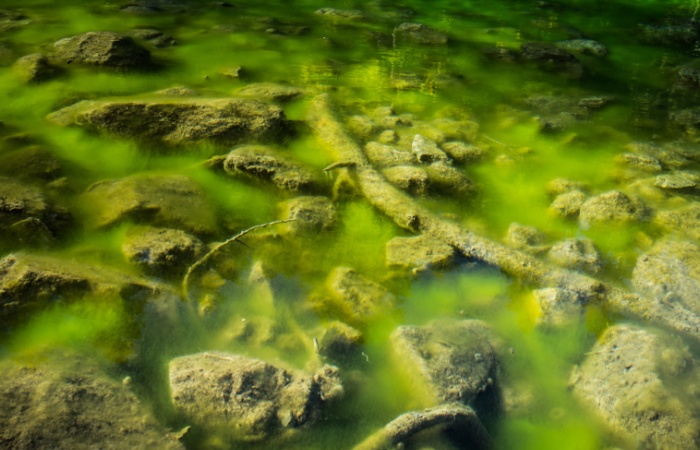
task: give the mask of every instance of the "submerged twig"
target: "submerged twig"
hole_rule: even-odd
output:
[[[196,269],[203,265],[210,257],[227,245],[238,240],[245,235],[255,230],[273,225],[299,220],[295,218],[280,220],[259,224],[242,231],[234,236],[219,244],[213,248],[201,258],[191,265],[188,269],[183,279],[182,286],[183,294],[186,300],[190,301],[189,286],[189,279]]]

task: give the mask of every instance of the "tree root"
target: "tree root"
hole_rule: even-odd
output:
[[[353,178],[361,193],[367,201],[401,227],[415,233],[427,234],[449,244],[466,257],[497,267],[507,275],[541,287],[558,287],[576,292],[583,301],[599,304],[611,312],[659,325],[671,329],[700,341],[700,316],[676,303],[654,301],[583,274],[551,265],[529,255],[473,233],[454,223],[440,217],[420,205],[412,198],[389,183],[370,163],[359,146],[346,132],[336,117],[328,94],[320,94],[313,99],[309,112],[308,121],[319,141],[324,144],[336,159],[335,167],[348,172]]]

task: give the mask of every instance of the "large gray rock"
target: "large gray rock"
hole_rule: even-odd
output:
[[[98,182],[89,187],[83,198],[90,207],[87,212],[92,226],[100,229],[128,221],[151,226],[181,229],[197,235],[213,235],[217,229],[215,212],[201,187],[189,178],[181,175],[133,175],[125,178]]]
[[[5,360],[0,366],[0,446],[7,449],[26,450],[45,448],[65,450],[82,449],[103,449],[107,450],[140,449],[184,450],[184,446],[161,426],[125,384],[110,377],[107,368],[85,358],[69,355],[51,355],[47,358],[36,358],[29,364]]]
[[[622,192],[618,191],[609,191],[589,198],[580,208],[579,221],[584,225],[607,224],[616,224],[640,221],[647,217],[647,209],[639,200],[633,199]]]
[[[498,362],[496,351],[490,339],[490,331],[483,322],[472,320],[461,321],[447,320],[437,320],[423,327],[403,325],[397,328],[390,336],[392,349],[402,369],[406,371],[417,396],[422,396],[424,400],[442,403],[457,402],[467,405],[480,394],[493,386],[496,381]]]
[[[261,146],[243,146],[235,149],[228,154],[223,161],[223,168],[227,174],[256,180],[268,183],[282,190],[298,193],[315,193],[321,190],[321,182],[311,171],[277,154],[272,148]]]
[[[680,304],[700,316],[700,246],[694,243],[679,241],[665,241],[657,244],[647,253],[640,256],[634,269],[632,277],[632,282],[636,289],[662,303]]]
[[[168,279],[179,278],[183,276],[190,265],[203,255],[205,249],[203,243],[195,237],[181,230],[163,228],[137,227],[129,231],[122,246],[122,252],[129,262],[143,270],[148,274]]]
[[[15,253],[0,259],[0,317],[24,314],[59,301],[72,301],[90,294],[97,298],[119,297],[131,301],[139,301],[156,292],[155,287],[146,281],[110,268],[98,266],[93,264],[85,265],[69,261],[64,258],[55,258],[22,253]]]
[[[55,53],[54,57],[63,63],[72,64],[72,63],[122,69],[145,69],[151,67],[151,57],[150,52],[137,44],[131,37],[111,32],[89,32],[62,39],[54,44]]]
[[[697,449],[700,445],[700,418],[697,413],[697,381],[700,377],[697,363],[680,340],[627,325],[618,325],[608,329],[589,353],[583,364],[572,372],[571,382],[574,396],[602,419],[617,436],[623,438],[630,448],[679,449]]]
[[[220,435],[232,440],[257,441],[281,435],[285,432],[312,423],[319,418],[323,405],[343,395],[343,389],[339,379],[337,369],[331,366],[324,366],[313,375],[277,366],[260,360],[234,354],[218,353],[201,353],[174,358],[169,364],[169,376],[172,401],[177,412],[209,434]]]
[[[255,100],[231,98],[220,99],[188,98],[171,98],[147,100],[104,100],[82,101],[48,115],[48,120],[56,125],[67,126],[76,125],[108,134],[141,140],[158,144],[178,146],[198,142],[207,142],[219,145],[229,145],[245,141],[273,141],[281,139],[291,133],[292,128],[281,109]]]

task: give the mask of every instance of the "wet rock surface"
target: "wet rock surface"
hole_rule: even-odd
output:
[[[512,223],[509,227],[505,239],[506,242],[516,248],[531,252],[538,253],[546,250],[545,242],[546,240],[544,233],[543,233],[535,227],[527,226],[517,223]]]
[[[101,32],[89,32],[57,41],[54,45],[54,57],[65,64],[79,64],[122,69],[148,69],[151,65],[151,56],[149,51],[140,46],[130,37],[116,33],[100,31]]]
[[[148,274],[167,279],[179,278],[183,276],[189,266],[194,263],[197,258],[203,256],[204,250],[204,245],[199,239],[181,230],[162,228],[140,227],[130,230],[122,246],[122,252],[129,262],[143,270]]]
[[[233,354],[211,352],[184,356],[171,360],[169,366],[169,377],[173,404],[178,413],[186,417],[198,426],[210,432],[218,432],[231,439],[243,441],[256,441],[281,435],[285,432],[310,424],[318,419],[324,404],[342,396],[343,390],[337,371],[333,366],[325,366],[313,375],[294,370],[289,370],[260,360]]]
[[[634,200],[624,193],[620,191],[610,191],[592,197],[587,200],[581,205],[579,219],[580,223],[593,225],[596,224],[605,224],[626,223],[639,221],[647,217],[647,211],[643,204],[637,200]]]
[[[300,165],[280,156],[271,148],[263,146],[243,146],[235,149],[228,154],[223,161],[223,167],[227,174],[235,176],[241,176],[271,184],[281,190],[302,193],[319,193],[322,185],[315,174]]]
[[[184,450],[184,446],[158,423],[130,389],[121,382],[114,379],[107,370],[91,359],[70,355],[54,355],[39,362],[25,363],[6,360],[0,364],[0,426],[0,447],[26,450],[40,448],[65,449],[91,448],[112,449],[151,449]]]
[[[604,420],[613,432],[634,448],[665,448],[692,449],[700,445],[700,421],[696,410],[688,406],[687,398],[697,398],[697,391],[693,392],[692,386],[680,380],[698,379],[700,372],[696,361],[685,346],[676,339],[658,333],[627,325],[616,325],[606,331],[581,365],[572,372],[571,381],[574,395],[587,407]]]
[[[61,301],[72,301],[90,294],[98,298],[108,299],[112,296],[138,302],[144,300],[150,295],[156,293],[156,288],[149,282],[111,268],[90,264],[72,263],[61,259],[24,253],[14,253],[6,256],[0,260],[0,317],[21,315]]]
[[[557,288],[544,288],[533,291],[534,296],[540,310],[540,314],[537,319],[538,325],[555,328],[560,328],[580,323],[584,318],[585,308],[585,302],[578,293],[570,290]]]
[[[386,263],[388,267],[406,270],[413,270],[417,272],[428,270],[439,270],[448,268],[452,266],[456,263],[456,254],[454,248],[440,241],[429,236],[420,235],[413,237],[396,237],[391,239],[386,245]]]
[[[36,83],[46,81],[54,78],[60,75],[60,69],[56,67],[49,62],[49,58],[45,55],[40,53],[35,53],[19,58],[14,64],[14,70],[26,83]]]
[[[329,198],[320,196],[301,196],[285,202],[281,206],[283,219],[294,219],[287,226],[293,235],[310,234],[317,235],[315,234],[331,231],[335,226],[337,222],[337,212],[333,203]]]
[[[54,124],[65,126],[76,125],[116,136],[136,139],[163,145],[177,146],[198,142],[206,142],[222,145],[234,144],[243,141],[269,141],[284,138],[292,133],[291,125],[280,108],[254,100],[230,98],[219,99],[189,98],[164,100],[108,100],[82,101],[50,114],[47,119]]]
[[[494,387],[498,369],[498,361],[495,349],[490,340],[490,331],[484,323],[474,320],[459,321],[449,320],[437,320],[423,327],[405,325],[397,328],[390,337],[392,348],[411,381],[416,393],[439,402],[456,402],[468,404],[483,392]]]
[[[658,212],[654,218],[654,223],[667,230],[684,234],[696,240],[700,240],[700,204],[693,203],[685,207],[674,210]]]
[[[548,253],[549,258],[556,263],[568,268],[580,270],[594,274],[599,272],[603,266],[603,262],[600,254],[594,243],[589,239],[579,239],[573,238],[554,244]]]
[[[98,228],[107,228],[128,221],[132,221],[138,224],[179,229],[198,235],[212,235],[217,230],[216,215],[202,188],[188,177],[180,175],[157,175],[137,175],[115,180],[102,181],[90,186],[84,195],[84,199],[91,208],[89,212],[91,226]]]
[[[337,267],[329,273],[326,282],[327,294],[322,296],[317,302],[320,309],[333,311],[352,325],[362,325],[380,318],[384,311],[392,309],[396,301],[395,296],[383,286],[367,278],[350,267]]]

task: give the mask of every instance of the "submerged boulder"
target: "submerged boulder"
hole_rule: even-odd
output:
[[[281,205],[282,209],[282,217],[285,219],[295,219],[286,225],[293,235],[301,234],[316,234],[332,230],[335,226],[337,221],[337,212],[333,203],[329,198],[321,196],[301,196],[285,202]]]
[[[445,269],[455,264],[456,258],[456,253],[453,247],[441,241],[430,236],[421,234],[422,235],[411,237],[393,237],[386,245],[386,263],[388,267],[409,270],[419,271],[437,269]]]
[[[662,211],[656,214],[653,221],[655,224],[668,231],[682,233],[696,240],[700,240],[700,203],[693,203],[685,207],[676,210]]]
[[[339,315],[353,325],[364,325],[368,322],[375,320],[392,311],[395,306],[396,298],[385,287],[365,277],[353,269],[346,267],[337,267],[331,271],[326,280],[327,295],[318,300],[318,307],[322,309],[332,311]]]
[[[0,259],[0,317],[20,315],[60,301],[72,301],[91,294],[97,298],[121,297],[126,300],[139,301],[156,292],[155,287],[145,280],[113,269],[92,264],[81,264],[64,259],[21,253],[14,253]]]
[[[40,53],[34,53],[19,58],[15,63],[13,68],[22,80],[28,83],[37,83],[49,80],[60,74],[60,70],[51,64],[47,56]]]
[[[694,449],[700,447],[700,419],[692,404],[697,402],[697,381],[700,377],[700,369],[688,349],[679,339],[627,325],[616,325],[606,331],[581,365],[572,372],[571,381],[574,396],[601,418],[616,435],[624,439],[630,448],[653,448]]]
[[[428,174],[423,168],[412,165],[401,165],[384,168],[381,172],[389,182],[412,195],[420,196],[426,194],[430,185],[430,180]]]
[[[544,70],[564,75],[573,78],[581,78],[584,74],[585,68],[577,58],[567,51],[551,43],[539,42],[529,42],[522,45],[521,50],[523,60],[533,62]]]
[[[272,148],[264,146],[244,146],[232,150],[223,161],[223,168],[228,175],[235,176],[240,176],[268,183],[282,190],[303,193],[314,193],[320,191],[321,183],[313,173],[305,168],[287,159],[277,155]]]
[[[220,435],[230,439],[244,441],[256,441],[279,436],[285,432],[310,424],[319,418],[323,405],[343,395],[343,390],[336,367],[326,365],[312,375],[296,370],[286,369],[260,360],[234,354],[218,353],[201,353],[174,358],[169,364],[169,376],[172,401],[176,411],[210,434]]]
[[[445,45],[448,41],[448,36],[426,25],[418,23],[407,23],[409,22],[401,24],[394,29],[394,35],[405,40],[420,44],[437,45]]]
[[[609,191],[590,198],[581,205],[579,217],[579,221],[585,225],[626,223],[639,221],[647,217],[647,209],[640,201],[631,198],[621,191]]]
[[[549,258],[556,263],[560,265],[568,268],[580,270],[594,274],[599,272],[602,267],[603,263],[601,256],[594,243],[589,239],[582,239],[572,238],[560,242],[553,245],[548,254]]]
[[[97,228],[104,228],[128,221],[132,221],[138,224],[181,229],[197,235],[210,235],[216,233],[217,227],[215,211],[200,186],[186,176],[178,175],[143,175],[139,174],[116,180],[101,181],[90,186],[84,196],[91,225]]]
[[[163,228],[137,227],[129,232],[122,246],[122,252],[129,262],[151,275],[169,279],[182,277],[190,265],[194,263],[197,258],[203,255],[204,245],[199,239],[181,230]]]
[[[48,359],[34,361],[30,364],[6,360],[0,363],[0,425],[0,442],[2,447],[23,450],[48,448],[60,450],[98,448],[107,450],[132,449],[143,449],[184,450],[184,446],[161,426],[123,382],[112,378],[105,367],[86,358],[70,355],[51,355]]]
[[[71,63],[123,69],[143,69],[151,67],[151,57],[150,52],[137,44],[131,37],[111,32],[89,32],[62,39],[54,44],[55,53],[54,57],[64,63],[71,64]]]
[[[505,239],[507,243],[517,249],[535,253],[540,253],[548,248],[545,244],[546,238],[544,234],[538,229],[536,227],[523,225],[515,222],[510,224]]]
[[[557,288],[534,289],[533,294],[539,308],[540,314],[537,319],[537,324],[545,327],[562,328],[574,324],[580,323],[584,320],[585,306],[585,301],[577,292],[565,289]]]
[[[253,100],[232,98],[217,99],[191,98],[163,98],[150,100],[104,100],[82,101],[50,114],[47,119],[55,124],[63,126],[76,125],[113,135],[141,140],[158,144],[178,146],[190,143],[207,142],[219,145],[228,145],[246,141],[273,141],[283,139],[293,131],[281,108]]]
[[[490,331],[484,323],[474,320],[459,321],[449,320],[436,320],[423,327],[406,325],[398,327],[390,336],[393,351],[412,384],[414,391],[426,401],[443,403],[456,402],[468,404],[480,394],[495,385],[498,368],[498,360],[495,349],[491,341]]]
[[[657,244],[647,253],[639,256],[631,278],[635,288],[659,302],[679,304],[700,315],[700,246],[694,243],[679,241],[665,241]]]
[[[365,153],[368,159],[375,165],[379,167],[387,167],[411,165],[415,160],[414,155],[410,152],[398,149],[392,146],[372,141],[365,145]]]

